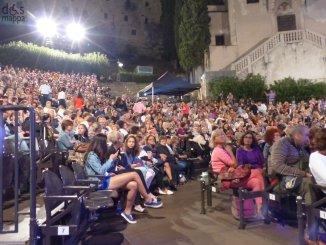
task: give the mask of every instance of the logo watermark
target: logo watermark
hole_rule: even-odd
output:
[[[26,21],[24,6],[18,6],[17,4],[13,3],[7,3],[1,6],[1,22],[10,22],[18,24]]]

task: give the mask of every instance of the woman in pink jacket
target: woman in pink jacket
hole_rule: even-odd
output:
[[[236,168],[237,164],[236,163],[236,159],[232,151],[232,148],[228,145],[226,145],[226,137],[225,133],[221,130],[217,129],[212,133],[211,142],[211,147],[214,147],[214,149],[211,156],[211,162],[212,168],[214,173],[219,173],[223,167],[228,166],[226,167]]]

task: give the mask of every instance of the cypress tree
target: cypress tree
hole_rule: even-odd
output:
[[[161,10],[162,8],[161,22],[163,38],[163,43],[164,53],[163,58],[169,61],[175,60],[177,57],[175,43],[174,25],[175,15],[175,4],[176,0],[161,0]]]
[[[208,49],[211,40],[210,36],[209,27],[210,19],[208,15],[207,4],[207,0],[186,0],[182,6],[180,14],[180,25],[178,29],[179,46],[178,47],[178,55],[180,63],[183,69],[188,72],[200,65],[202,65],[205,51]]]

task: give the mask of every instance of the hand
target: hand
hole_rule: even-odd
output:
[[[232,147],[230,145],[226,145],[225,148],[225,150],[229,152],[230,154],[232,152],[233,154]]]
[[[165,154],[160,154],[160,156],[161,160],[166,161],[167,157]]]
[[[118,164],[117,169],[118,171],[126,169],[122,166],[120,165],[119,165]]]
[[[132,166],[130,167],[134,168],[141,167],[141,164],[139,163],[135,163],[130,165]]]
[[[118,158],[119,152],[120,151],[115,152],[117,153],[111,154],[109,159],[112,160],[116,160]]]
[[[312,178],[312,175],[308,172],[307,171],[305,177],[310,178]]]
[[[228,169],[229,174],[230,173],[231,173],[235,171],[235,168],[231,167]]]

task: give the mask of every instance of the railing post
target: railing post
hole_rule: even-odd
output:
[[[18,110],[15,110],[14,113],[15,118],[14,119],[15,124],[14,127],[15,138],[14,139],[15,144],[14,151],[14,213],[15,211],[14,218],[15,227],[13,231],[18,232],[18,208],[19,210],[18,203],[18,198],[19,192],[18,194],[19,188],[18,184],[19,185],[18,181],[19,175],[18,154],[19,156],[18,141]]]
[[[200,185],[201,187],[201,212],[199,213],[203,214],[206,214],[205,203],[205,194],[206,186],[205,181],[201,181]]]
[[[303,245],[305,244],[304,237],[304,222],[303,205],[303,201],[301,196],[298,196],[297,199],[297,210],[298,228],[298,243],[299,245]]]
[[[0,108],[0,232],[4,231],[3,230],[3,164],[4,148],[4,144],[5,132],[4,125],[3,112]]]
[[[30,244],[32,245],[36,245],[37,243],[36,230],[37,226],[36,213],[36,166],[35,145],[35,112],[33,108],[29,108],[30,116],[29,114],[30,122]]]

